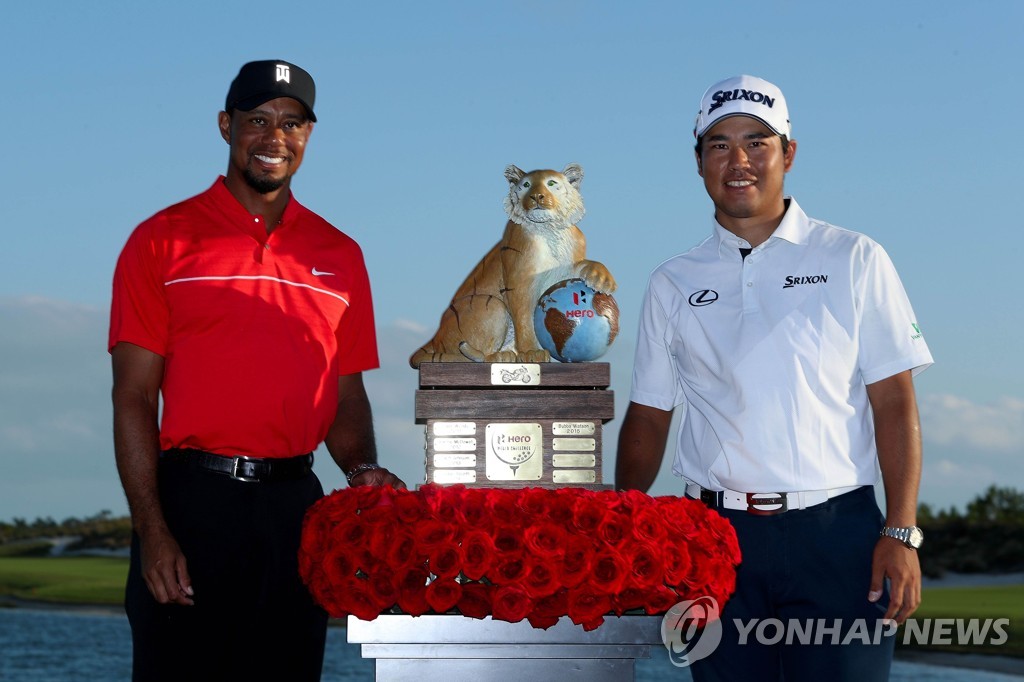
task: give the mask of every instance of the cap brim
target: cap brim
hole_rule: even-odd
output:
[[[747,112],[732,112],[720,116],[702,130],[696,133],[696,137],[702,137],[717,124],[726,119],[741,116],[752,118],[762,123],[776,134],[782,136],[788,135],[788,133],[776,129],[773,125],[763,118]]]
[[[278,92],[270,92],[251,96],[236,102],[232,108],[241,111],[249,111],[268,101],[282,97],[287,97],[293,99],[301,104],[305,110],[310,121],[314,122],[318,121],[312,109],[300,98]]]

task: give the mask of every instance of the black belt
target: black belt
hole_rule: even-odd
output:
[[[287,458],[257,458],[242,456],[224,456],[193,449],[169,449],[161,453],[161,460],[194,468],[226,475],[234,479],[247,482],[261,482],[291,480],[303,477],[313,469],[313,453]]]

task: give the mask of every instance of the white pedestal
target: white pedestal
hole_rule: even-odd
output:
[[[518,623],[470,618],[457,615],[382,615],[372,621],[364,621],[349,615],[347,623],[348,642],[360,644],[363,658],[375,658],[376,680],[415,680],[419,682],[475,682],[491,680],[526,680],[533,682],[584,680],[591,682],[634,681],[635,659],[651,657],[651,646],[662,646],[660,631],[662,617],[645,615],[610,617],[597,629],[587,632],[566,617],[547,630],[535,629],[525,620]]]

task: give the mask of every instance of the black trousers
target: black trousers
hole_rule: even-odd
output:
[[[159,466],[160,502],[171,531],[185,555],[194,591],[194,606],[162,605],[154,600],[141,575],[139,537],[133,537],[125,603],[133,640],[133,681],[177,680],[315,681],[320,679],[326,638],[327,614],[311,598],[298,573],[298,553],[305,510],[323,496],[322,486],[313,472],[293,481],[242,482],[220,474],[198,471],[162,459]]]
[[[693,662],[691,671],[695,682],[731,682],[737,680],[808,682],[880,682],[888,679],[896,637],[880,623],[889,599],[887,588],[879,602],[868,602],[872,558],[883,520],[870,485],[845,494],[813,507],[772,516],[756,516],[743,511],[720,510],[736,529],[742,553],[742,563],[737,572],[737,590],[721,612],[722,640],[709,657]]]

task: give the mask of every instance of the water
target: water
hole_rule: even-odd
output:
[[[94,612],[19,609],[0,609],[0,680],[7,682],[130,682],[130,631],[124,615]],[[374,661],[361,658],[358,645],[347,643],[345,628],[330,627],[328,635],[322,682],[342,682],[374,680]],[[1020,682],[1021,677],[999,673],[896,661],[890,679],[894,682]],[[669,663],[664,649],[658,647],[652,650],[652,658],[636,662],[636,682],[660,682],[665,679],[687,682],[691,679],[687,669],[675,668]]]

